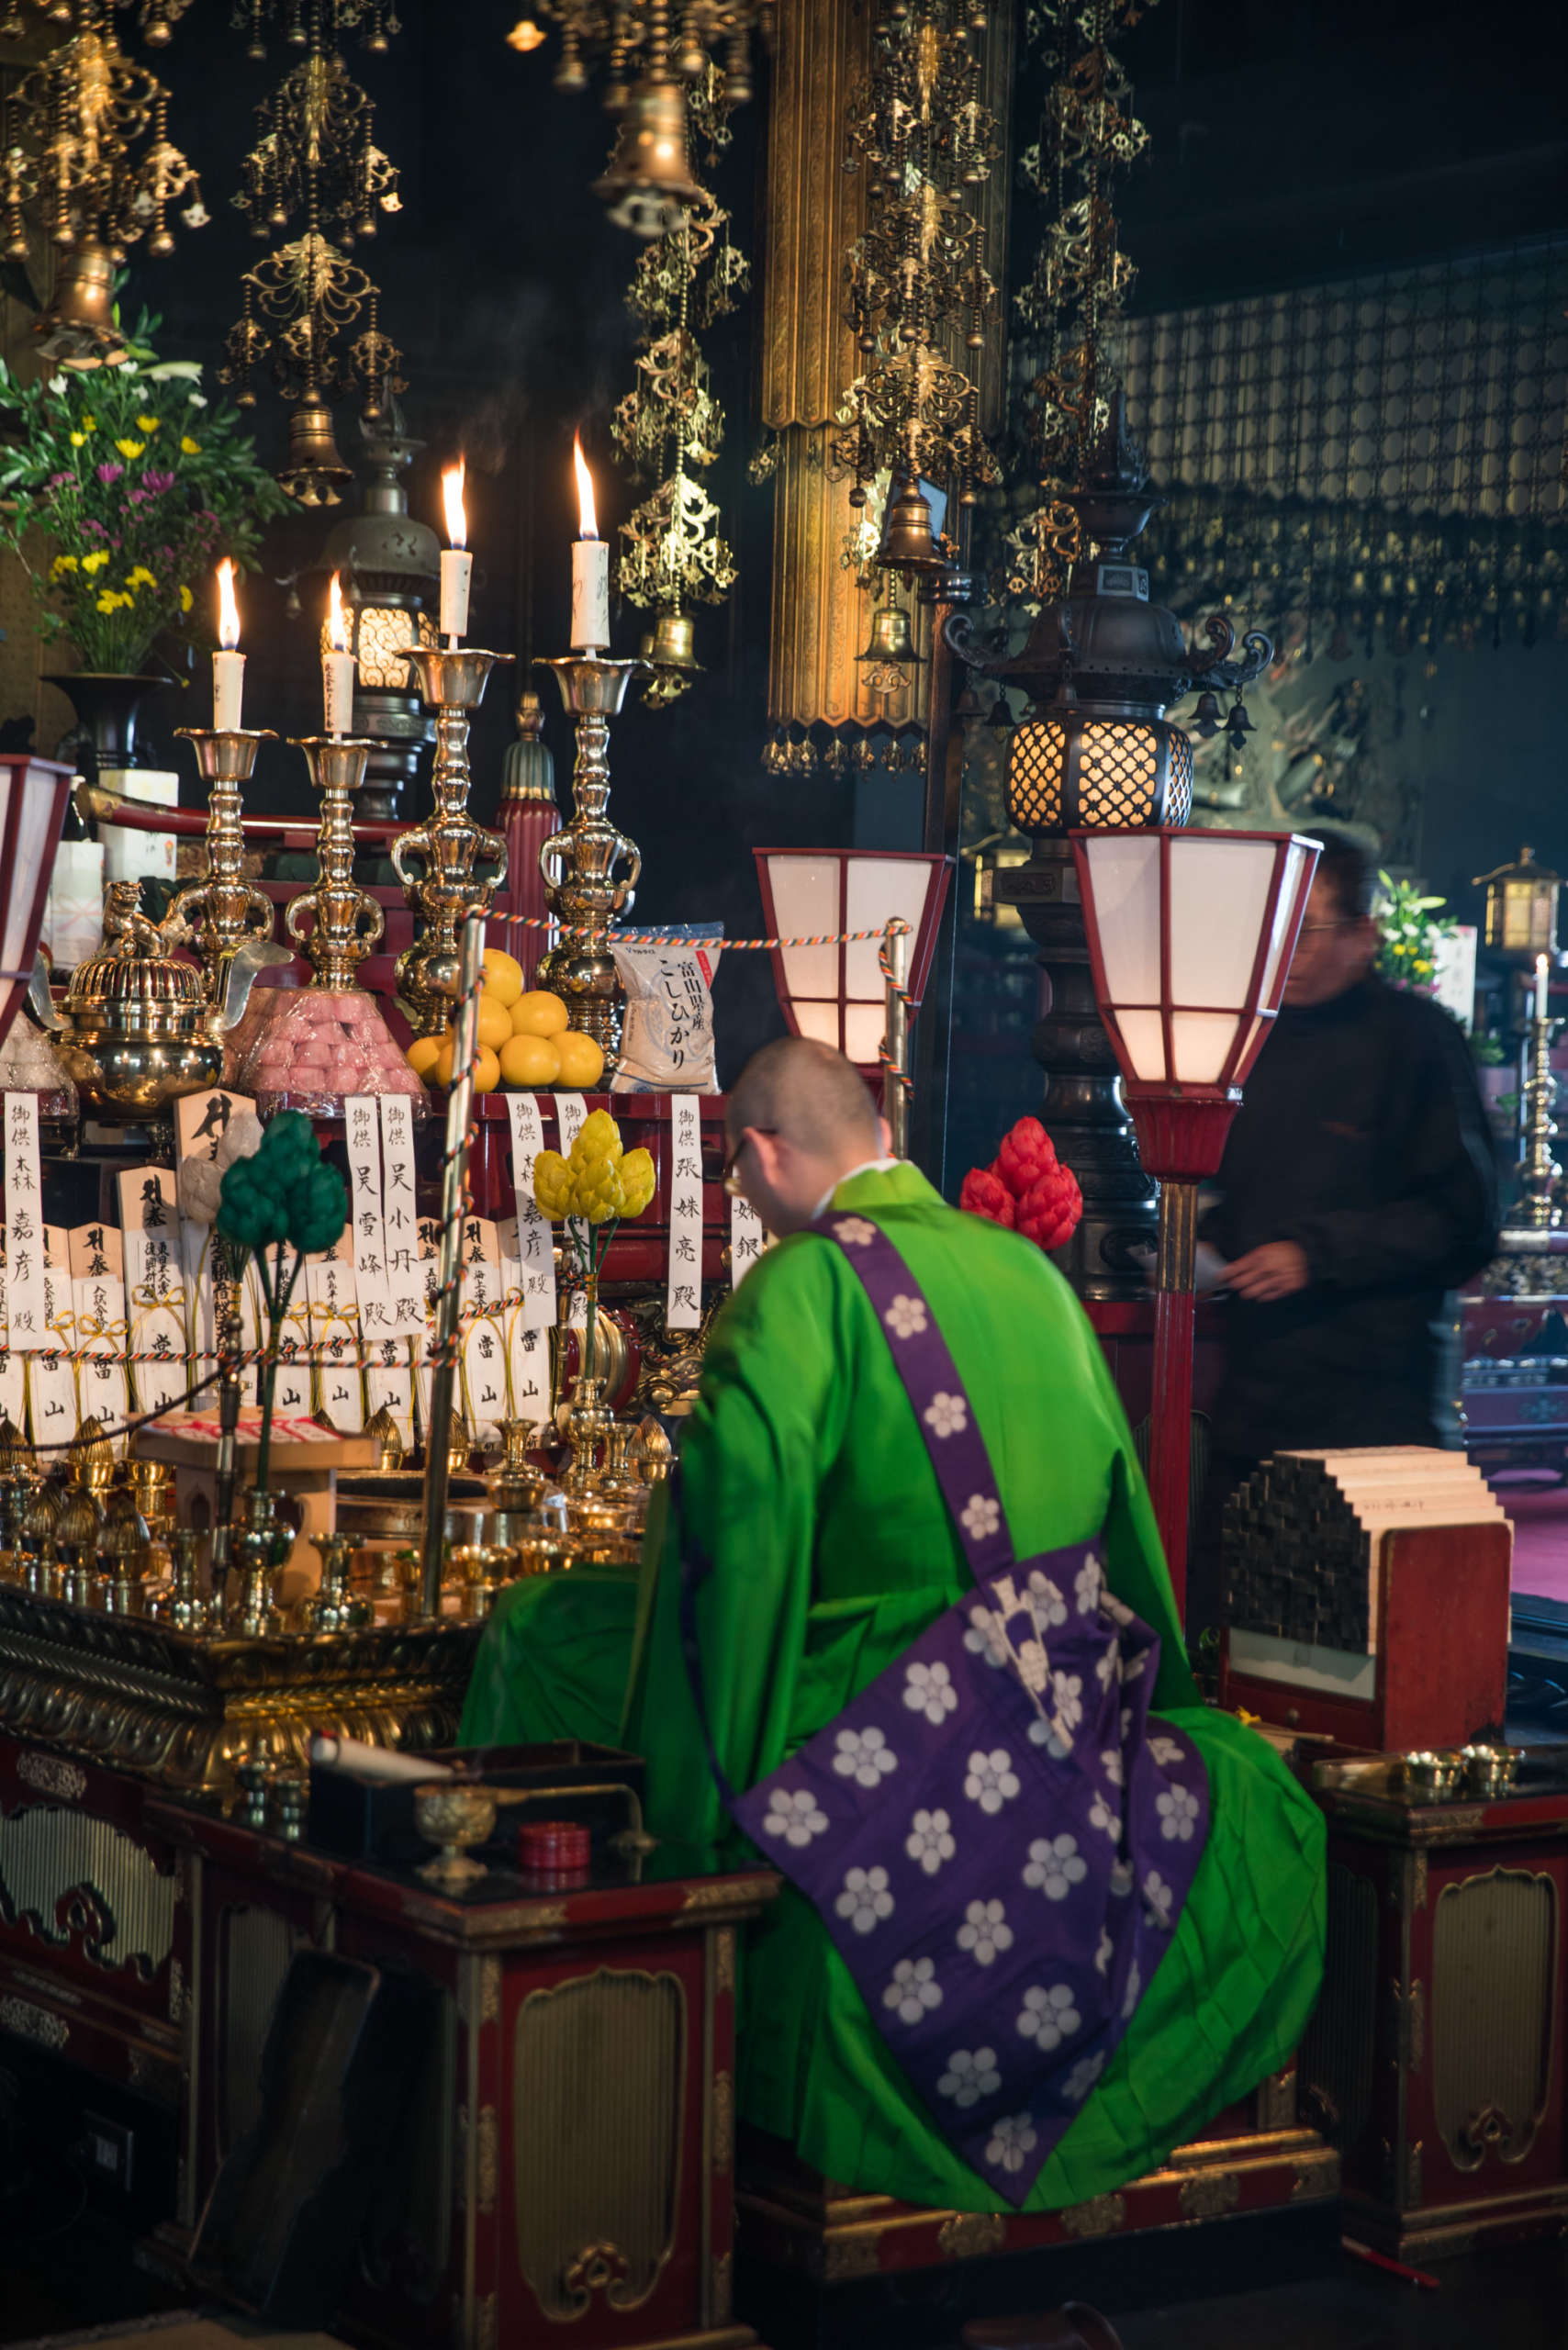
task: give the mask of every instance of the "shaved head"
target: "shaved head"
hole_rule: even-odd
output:
[[[834,1158],[847,1148],[859,1159],[876,1156],[880,1148],[879,1120],[874,1100],[860,1072],[837,1050],[815,1039],[790,1035],[765,1046],[750,1058],[728,1095],[727,1126],[733,1140],[749,1127],[778,1136],[812,1158]]]
[[[790,1035],[766,1046],[750,1059],[729,1092],[726,1123],[730,1154],[728,1175],[753,1205],[767,1230],[780,1237],[803,1228],[843,1176],[879,1159],[886,1148],[886,1131],[862,1075],[841,1053],[816,1040]]]

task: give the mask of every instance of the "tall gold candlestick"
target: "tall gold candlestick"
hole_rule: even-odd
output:
[[[193,744],[201,778],[208,788],[208,819],[206,837],[207,870],[202,879],[177,891],[161,927],[170,945],[191,936],[203,963],[209,1002],[216,1011],[224,1003],[230,967],[242,946],[273,938],[273,905],[264,893],[243,876],[244,843],[241,786],[251,779],[261,742],[276,738],[267,730],[181,728],[176,733]]]
[[[431,817],[394,842],[390,858],[409,906],[423,915],[422,933],[398,960],[397,985],[420,1035],[439,1035],[448,1026],[460,983],[459,925],[488,914],[495,891],[508,878],[505,838],[476,824],[467,811],[470,783],[467,742],[472,712],[480,705],[491,667],[512,657],[476,648],[418,646],[403,655],[418,674],[422,699],[436,716],[437,747],[432,786],[435,803]],[[480,862],[493,862],[497,871],[482,882],[475,874]],[[408,869],[412,860],[423,869],[417,875]]]
[[[592,1035],[605,1050],[607,1076],[617,1067],[624,999],[609,939],[612,922],[632,910],[641,870],[641,851],[608,819],[610,720],[620,713],[630,679],[647,671],[645,662],[582,654],[540,661],[556,677],[565,707],[576,720],[577,747],[573,777],[574,811],[570,823],[543,842],[539,855],[550,912],[569,934],[540,960],[536,984],[558,993],[568,1007],[571,1027]],[[617,878],[622,859],[630,869]]]
[[[353,796],[363,785],[366,764],[374,744],[366,740],[324,735],[293,740],[306,758],[313,783],[321,793],[321,815],[318,839],[319,877],[315,888],[288,901],[285,927],[314,968],[313,988],[338,992],[358,989],[358,968],[381,940],[386,923],[381,906],[353,880]]]

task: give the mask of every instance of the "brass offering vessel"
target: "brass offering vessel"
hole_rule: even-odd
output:
[[[420,1865],[417,1873],[423,1880],[442,1891],[454,1891],[477,1881],[487,1874],[486,1866],[469,1856],[469,1847],[485,1842],[494,1830],[496,1809],[494,1796],[484,1787],[444,1780],[415,1788],[413,1800],[415,1825],[422,1839],[439,1848],[435,1858]]]
[[[375,1620],[371,1602],[349,1591],[348,1581],[353,1539],[345,1533],[317,1537],[314,1545],[319,1555],[321,1566],[319,1588],[297,1601],[294,1610],[294,1629],[304,1634],[328,1633],[366,1627]]]
[[[1432,1803],[1450,1800],[1459,1790],[1465,1772],[1464,1757],[1461,1750],[1416,1750],[1406,1752],[1400,1757],[1402,1787],[1413,1802]]]
[[[138,911],[140,884],[112,882],[106,893],[105,949],[79,965],[69,984],[54,1042],[86,1108],[111,1121],[135,1121],[153,1116],[176,1099],[216,1083],[222,1069],[221,1020],[208,999],[202,971],[166,954],[158,929]]]
[[[1462,1751],[1465,1793],[1479,1797],[1495,1799],[1510,1792],[1517,1779],[1520,1759],[1519,1750],[1505,1745],[1480,1743],[1467,1746]]]

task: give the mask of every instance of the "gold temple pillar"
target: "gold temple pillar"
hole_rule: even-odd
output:
[[[931,607],[912,603],[913,634],[923,661],[903,690],[886,696],[871,693],[857,658],[868,642],[875,599],[860,588],[846,546],[859,517],[848,501],[853,480],[830,478],[830,445],[836,407],[858,369],[859,355],[846,317],[845,257],[865,224],[865,175],[843,170],[846,102],[869,68],[872,11],[865,0],[785,0],[778,16],[770,110],[763,298],[762,420],[781,439],[776,487],[768,700],[769,724],[903,730],[928,724],[933,644]],[[993,110],[1002,148],[981,196],[986,263],[1000,286],[1003,282],[1011,146],[1009,132],[1014,34],[1012,9],[1000,0],[985,37],[981,100]],[[996,434],[1005,418],[1005,319],[999,314],[980,353],[982,430]],[[951,355],[958,364],[975,364],[958,328]]]

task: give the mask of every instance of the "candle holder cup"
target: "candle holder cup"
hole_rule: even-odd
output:
[[[479,826],[467,811],[471,779],[466,745],[473,711],[480,705],[492,667],[512,657],[473,647],[417,646],[403,655],[418,676],[423,700],[435,712],[437,746],[432,785],[435,805],[430,819],[397,838],[390,859],[409,905],[424,917],[420,936],[398,958],[396,975],[399,995],[410,1011],[418,1035],[442,1035],[452,1018],[459,971],[458,933],[466,918],[488,916],[495,890],[507,880],[508,856],[504,836]],[[475,873],[480,862],[495,865],[493,876],[481,881]],[[412,859],[422,868],[417,876],[407,868]]]

